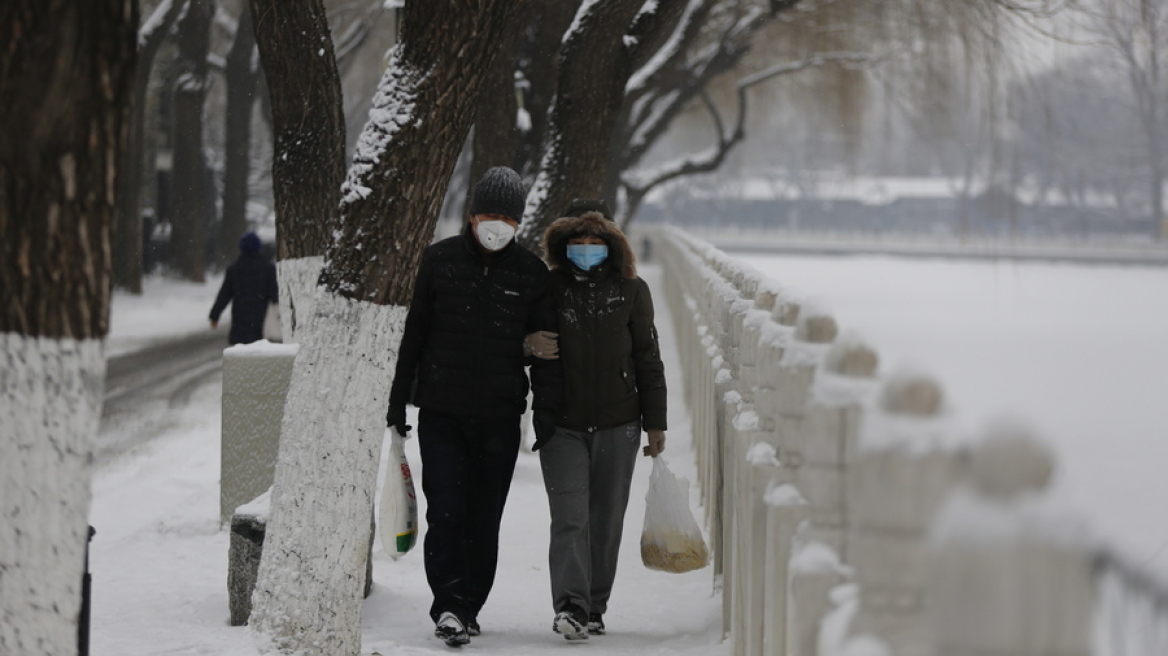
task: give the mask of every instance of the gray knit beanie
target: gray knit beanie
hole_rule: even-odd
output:
[[[488,170],[477,184],[469,211],[470,215],[481,214],[497,214],[521,221],[525,210],[527,191],[519,174],[510,168],[503,166],[497,166]]]

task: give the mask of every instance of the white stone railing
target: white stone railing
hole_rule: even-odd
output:
[[[1055,456],[1020,425],[1001,421],[973,440],[960,437],[946,419],[940,382],[920,372],[881,373],[877,351],[856,337],[840,334],[833,317],[757,271],[681,231],[667,228],[647,233],[653,261],[662,263],[666,297],[674,322],[717,581],[723,591],[724,631],[735,656],[968,656],[1168,655],[1168,597],[1157,583],[1089,539],[1080,519],[1052,502],[1046,491]]]

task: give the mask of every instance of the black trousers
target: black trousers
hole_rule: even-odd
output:
[[[424,540],[424,561],[428,581],[434,597],[430,613],[435,622],[443,612],[453,612],[465,622],[477,616],[492,588],[497,568],[499,528],[517,457],[521,436],[519,416],[500,419],[468,419],[421,408],[418,431],[422,465],[421,482],[427,505],[427,530]]]

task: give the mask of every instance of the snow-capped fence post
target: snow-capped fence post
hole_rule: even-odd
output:
[[[800,528],[796,544],[792,548],[787,587],[775,586],[783,592],[786,603],[786,656],[815,656],[818,652],[818,628],[831,606],[830,591],[846,580],[844,534],[847,525],[846,468],[855,462],[858,452],[859,430],[864,405],[876,387],[877,354],[869,347],[855,338],[840,338],[828,350],[815,379],[805,422],[804,461],[799,472],[798,485],[806,499],[805,512],[808,522]]]
[[[1079,519],[1048,503],[1043,495],[1054,466],[1054,455],[1021,426],[1002,424],[995,427],[972,449],[969,466],[970,484],[953,495],[937,518],[929,546],[928,606],[929,653],[941,656],[1004,656],[1016,654],[1056,654],[1060,656],[1088,656],[1094,653],[1092,632],[1097,615],[1096,553],[1087,541]],[[1125,653],[1157,653],[1137,650]]]
[[[846,502],[850,511],[845,548],[847,564],[854,568],[860,593],[859,607],[847,633],[853,639],[882,641],[890,653],[906,656],[924,656],[926,643],[923,600],[926,584],[926,536],[939,509],[953,485],[959,470],[952,448],[946,444],[947,425],[942,414],[942,390],[939,383],[929,376],[907,373],[893,376],[884,382],[877,407],[865,415],[858,456],[846,474]]]
[[[224,350],[222,367],[221,436],[220,525],[228,525],[236,508],[251,501],[269,489],[273,483],[285,402],[298,345],[258,343],[232,346]]]
[[[805,422],[804,459],[800,472],[799,485],[808,502],[810,523],[806,539],[823,543],[834,551],[843,561],[847,559],[844,536],[847,524],[846,484],[846,469],[854,463],[858,453],[862,415],[877,387],[876,374],[878,356],[872,348],[857,339],[849,337],[836,341],[825,355],[822,367],[815,380]]]
[[[784,596],[786,616],[782,634],[776,632],[774,648],[767,653],[789,656],[816,656],[821,653],[819,637],[823,621],[833,606],[832,591],[852,579],[853,574],[850,568],[842,564],[836,551],[811,537],[808,523],[802,523],[793,539],[786,587],[777,584],[773,587]],[[809,508],[803,504],[805,516]]]

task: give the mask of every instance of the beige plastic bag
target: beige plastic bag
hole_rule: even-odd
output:
[[[650,487],[646,495],[646,514],[641,540],[641,554],[644,565],[651,569],[674,573],[682,573],[705,567],[709,561],[709,554],[700,530],[690,510],[687,486],[682,485],[670,470],[662,456],[654,458],[650,481]]]

